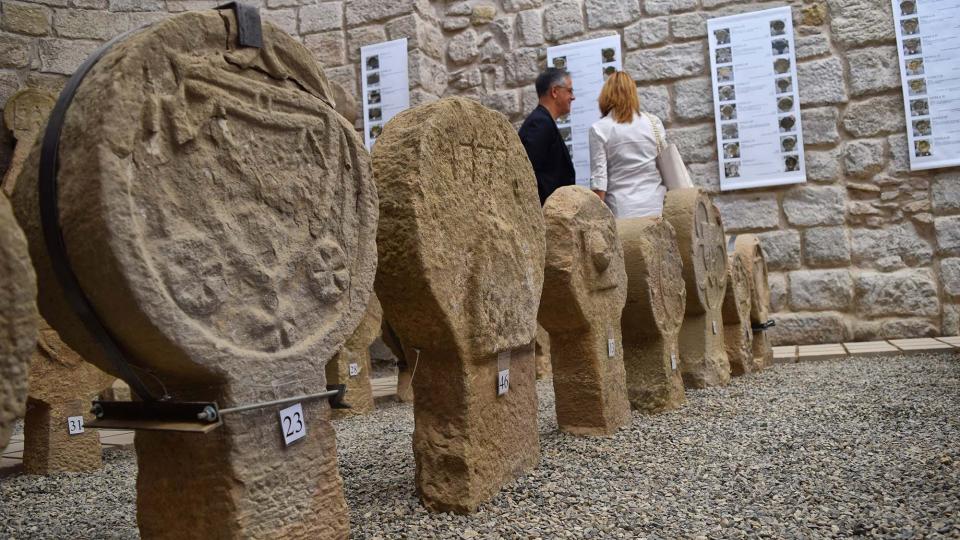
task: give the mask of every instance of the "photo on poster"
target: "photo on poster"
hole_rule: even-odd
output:
[[[790,72],[791,64],[790,60],[786,58],[779,58],[774,61],[774,70],[776,74],[785,74]]]
[[[565,143],[569,143],[572,142],[572,127],[563,127],[559,129],[562,138]]]
[[[740,162],[724,162],[724,176],[727,178],[736,178],[740,177]]]
[[[928,157],[932,155],[932,143],[928,140],[918,140],[914,142],[915,152],[916,157]]]
[[[608,66],[603,67],[603,79],[604,81],[612,75],[617,71],[616,67],[612,65]]]
[[[561,116],[556,119],[556,123],[560,126],[566,125],[570,123],[570,116],[571,115],[568,114]]]
[[[908,76],[924,75],[924,63],[923,58],[917,58],[915,59],[911,59],[906,61],[906,72]]]
[[[371,124],[369,131],[369,135],[371,139],[375,139],[381,135],[382,131],[382,124]]]
[[[780,128],[780,132],[790,132],[794,130],[796,126],[796,120],[794,115],[788,115],[780,118],[778,123]]]
[[[740,147],[739,143],[727,143],[723,145],[724,155],[724,159],[735,159],[740,157]]]
[[[921,78],[908,81],[909,93],[912,96],[921,95],[927,93],[927,88],[926,79]]]
[[[730,33],[729,29],[719,29],[714,31],[715,40],[717,45],[725,45],[730,43]]]
[[[723,140],[728,140],[735,139],[739,138],[739,129],[737,123],[728,123],[722,125],[721,128],[722,136]]]
[[[771,42],[773,56],[774,55],[776,56],[783,55],[789,53],[789,41],[785,39],[776,39]]]
[[[910,108],[912,116],[924,116],[929,115],[929,104],[927,99],[915,99],[910,101]]]
[[[565,56],[560,56],[562,57],[557,57],[553,59],[552,63],[553,67],[560,69],[566,69],[567,65],[567,60]]]
[[[719,64],[732,63],[732,47],[724,47],[716,50],[716,63]]]
[[[770,22],[770,36],[780,36],[785,34],[786,28],[786,23],[782,20],[778,19]]]
[[[378,70],[380,66],[379,55],[373,55],[368,57],[366,61],[366,67],[368,71],[374,70]]]
[[[725,104],[720,106],[721,119],[722,121],[731,120],[735,120],[737,117],[737,104]]]
[[[732,82],[734,79],[734,71],[732,66],[728,66],[724,67],[717,67],[717,76],[718,82]]]
[[[368,88],[375,87],[379,86],[380,82],[380,72],[371,72],[367,74],[367,84]]]
[[[922,54],[922,38],[914,38],[912,39],[908,39],[903,41],[903,47],[904,55],[909,56],[913,55]]]
[[[795,136],[785,136],[781,138],[781,150],[784,152],[793,152],[796,148],[796,144],[797,140]]]
[[[726,101],[732,101],[736,99],[736,94],[734,85],[723,85],[718,88],[718,94],[721,102]]]
[[[783,77],[775,79],[775,89],[777,94],[791,93],[793,92],[792,77]]]
[[[382,111],[380,107],[376,107],[374,108],[370,108],[368,113],[368,117],[371,122],[376,122],[382,120]]]
[[[616,53],[615,49],[611,47],[601,49],[601,63],[605,63],[603,64],[614,62],[616,61]]]
[[[794,107],[794,102],[793,97],[789,95],[778,98],[777,103],[778,111],[781,113],[786,113],[792,111]]]
[[[909,19],[905,19],[901,21],[901,30],[904,35],[913,35],[919,33],[920,29],[919,20],[918,18],[913,18]]]
[[[900,3],[900,8],[901,16],[905,16],[912,15],[916,14],[916,2],[913,0],[905,0]]]
[[[929,120],[925,119],[915,120],[912,123],[913,129],[913,133],[915,137],[920,137],[927,136],[931,135],[931,125]]]
[[[784,157],[784,172],[794,172],[799,171],[799,160],[798,156],[794,155],[788,155]]]
[[[373,105],[380,104],[381,98],[380,90],[369,90],[368,93],[368,104]]]

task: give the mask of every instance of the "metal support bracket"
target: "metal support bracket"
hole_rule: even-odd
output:
[[[775,326],[775,320],[771,319],[763,323],[752,324],[752,330],[755,332],[762,332],[767,330],[770,328]]]
[[[323,392],[221,409],[216,402],[132,401],[94,401],[91,411],[97,418],[88,426],[101,428],[170,431],[204,433],[209,432],[222,425],[222,416],[244,411],[318,399],[327,398],[332,409],[345,409],[351,407],[343,402],[346,392],[346,385],[327,385],[327,390]]]

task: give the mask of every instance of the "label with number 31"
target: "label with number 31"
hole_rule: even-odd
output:
[[[282,410],[279,412],[281,427],[284,439],[285,446],[289,445],[293,442],[302,438],[306,435],[306,427],[301,404],[299,403]]]

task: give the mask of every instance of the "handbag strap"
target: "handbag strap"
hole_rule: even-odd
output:
[[[653,117],[644,111],[640,113],[648,120],[651,125],[654,133],[655,141],[657,145],[658,155],[661,153],[663,144],[662,134],[657,122],[655,122]]]

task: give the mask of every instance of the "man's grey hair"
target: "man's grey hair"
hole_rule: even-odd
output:
[[[571,75],[566,69],[551,67],[548,68],[537,77],[535,85],[538,97],[542,97],[546,95],[553,86],[564,85],[565,79]]]

